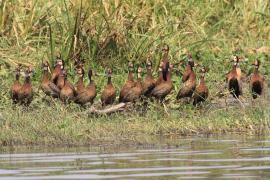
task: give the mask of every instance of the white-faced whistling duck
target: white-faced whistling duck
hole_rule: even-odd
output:
[[[62,70],[64,66],[62,59],[61,60],[58,56],[55,62],[54,69],[52,73],[52,77],[51,79],[54,84],[57,84],[58,78],[60,77]]]
[[[206,71],[205,67],[202,67],[201,72],[199,84],[196,88],[193,96],[194,102],[193,100],[193,105],[195,106],[199,103],[205,101],[208,97],[208,93],[209,93],[207,85],[205,83],[205,75]]]
[[[52,74],[51,81],[55,84],[59,83],[57,82],[59,77],[61,76],[62,70],[64,67],[64,62],[61,57],[61,53],[59,49],[57,49],[55,53],[55,59],[56,57],[54,67]]]
[[[158,86],[163,80],[163,64],[165,63],[161,62],[160,62],[158,70],[158,76],[155,82],[155,86]]]
[[[124,98],[124,102],[135,102],[140,99],[141,96],[143,92],[143,88],[141,78],[142,69],[140,66],[137,71],[137,78],[138,76],[136,83],[135,81],[135,86],[131,88],[125,96]]]
[[[230,92],[235,98],[239,98],[240,95],[242,95],[241,78],[241,69],[239,67],[239,62],[238,57],[237,59],[233,61],[233,63],[234,61],[233,68],[226,76],[226,78],[227,86]]]
[[[149,97],[151,94],[151,92],[155,86],[155,80],[153,79],[152,72],[152,65],[151,61],[147,60],[146,64],[147,74],[147,75],[143,83],[143,92],[144,96]]]
[[[195,64],[192,58],[191,54],[188,54],[188,61],[182,77],[182,81],[183,83],[189,79],[190,73],[191,73],[193,72],[194,74],[193,69],[193,68]]]
[[[167,62],[165,67],[165,71],[162,72],[166,74],[162,76],[165,76],[165,80],[164,78],[158,85],[157,84],[153,90],[152,89],[151,95],[157,99],[161,102],[163,102],[166,96],[170,93],[173,88],[172,80],[171,80],[173,68],[173,65],[168,62]]]
[[[13,101],[13,103],[16,103],[14,104],[18,103],[18,95],[19,91],[21,88],[22,87],[19,80],[20,78],[20,74],[21,66],[19,63],[16,67],[15,72],[16,70],[15,74],[15,78],[16,78],[10,90],[10,94]]]
[[[32,72],[32,70],[29,66],[25,71],[25,79],[24,83],[19,91],[18,98],[20,103],[24,105],[28,105],[32,102],[33,96],[33,91],[30,79],[30,76]]]
[[[72,102],[70,101],[74,100],[76,90],[75,92],[75,90],[72,84],[68,81],[67,76],[67,74],[65,70],[62,70],[62,72],[60,76],[64,77],[64,85],[60,91],[60,98],[62,102],[67,103]]]
[[[165,44],[162,49],[163,53],[164,53],[162,61],[163,63],[162,72],[163,70],[163,75],[165,75],[166,71],[165,73],[166,70],[166,66],[168,62],[169,64],[169,59],[168,58],[169,50],[170,50],[168,45],[166,44]],[[165,79],[165,78],[166,77],[162,78]]]
[[[194,61],[191,58],[190,60],[189,58],[187,67],[183,76],[185,78],[181,80],[184,82],[181,89],[179,91],[176,98],[178,100],[182,98],[188,97],[191,98],[196,87],[196,75],[193,69],[195,65]]]
[[[259,60],[255,60],[252,65],[254,66],[254,71],[252,75],[251,74],[250,85],[253,99],[256,99],[258,96],[262,95],[264,87],[264,77],[260,74],[259,69],[260,65],[260,61]]]
[[[116,91],[112,83],[111,76],[112,78],[112,71],[109,67],[109,69],[107,69],[107,75],[108,79],[107,84],[102,92],[101,97],[101,101],[103,106],[109,105],[114,103],[116,96]]]
[[[47,61],[43,63],[43,75],[40,87],[42,90],[47,96],[51,96],[55,98],[58,98],[60,93],[60,89],[53,83],[50,81],[49,76],[49,70],[50,72],[49,67],[50,69],[48,61]]]
[[[78,73],[79,78],[76,84],[76,93],[79,94],[85,91],[84,78],[84,74],[85,74],[84,70],[82,66],[79,66],[76,71],[77,71],[77,75]]]
[[[120,93],[119,98],[119,102],[125,102],[125,99],[124,98],[131,88],[134,87],[135,84],[134,79],[134,74],[133,76],[134,70],[134,66],[132,62],[129,62],[128,67],[128,78],[121,90]]]
[[[57,87],[61,90],[63,87],[65,83],[65,75],[62,73],[66,71],[64,69],[62,64],[60,67],[61,70],[60,73],[57,77],[56,82]]]
[[[75,103],[77,103],[83,106],[84,105],[88,103],[89,101],[92,105],[93,103],[93,102],[97,94],[96,90],[96,86],[92,79],[92,72],[91,68],[88,72],[89,83],[86,87],[85,90],[77,94],[77,95],[75,99]]]

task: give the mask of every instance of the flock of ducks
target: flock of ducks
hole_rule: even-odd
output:
[[[156,99],[161,102],[163,102],[168,94],[172,91],[173,87],[172,76],[173,68],[173,64],[169,62],[168,56],[169,48],[170,47],[166,46],[163,49],[164,56],[159,66],[157,79],[154,79],[152,73],[152,65],[151,61],[147,60],[146,65],[147,74],[143,82],[142,77],[142,66],[136,69],[137,79],[134,78],[134,64],[130,62],[128,65],[128,77],[119,94],[119,102],[135,102],[140,101],[146,98]],[[60,56],[56,57],[53,71],[51,72],[48,61],[43,63],[43,74],[40,87],[45,94],[54,98],[58,98],[65,104],[72,101],[82,106],[88,104],[93,104],[95,98],[97,94],[96,86],[92,79],[93,73],[91,69],[87,72],[89,82],[86,86],[84,82],[85,71],[82,65],[77,66],[76,71],[79,78],[75,86],[72,85],[67,78],[67,74]],[[183,98],[189,98],[195,106],[208,98],[208,88],[205,82],[205,73],[207,72],[205,67],[201,67],[200,72],[200,80],[198,86],[196,83],[196,75],[193,69],[196,65],[191,56],[189,54],[188,59],[182,78],[182,85],[176,97],[177,101]],[[16,65],[16,78],[11,88],[11,98],[15,104],[29,105],[33,98],[33,90],[30,79],[32,71],[31,67],[27,67],[25,71],[25,80],[22,85],[19,80],[20,77],[21,65]],[[235,56],[233,60],[233,66],[231,71],[226,74],[226,80],[227,88],[235,99],[242,95],[241,70],[239,64],[239,57]],[[264,77],[259,73],[260,61],[256,59],[253,64],[254,68],[254,72],[250,77],[250,84],[252,96],[255,99],[263,93],[264,85]],[[106,71],[108,81],[101,94],[101,101],[103,106],[110,105],[114,103],[116,99],[116,90],[112,82],[112,69],[108,68]]]

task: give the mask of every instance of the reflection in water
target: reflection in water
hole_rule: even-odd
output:
[[[269,138],[263,138],[231,136],[230,137],[214,138],[201,138],[171,139],[172,145],[163,139],[157,146],[142,146],[106,148],[108,147],[76,148],[62,148],[46,149],[38,148],[30,150],[24,147],[17,147],[14,151],[10,152],[6,149],[2,149],[0,156],[0,179],[171,179],[196,179],[209,178],[214,179],[218,178],[229,179],[242,179],[263,178],[270,177],[270,143]]]

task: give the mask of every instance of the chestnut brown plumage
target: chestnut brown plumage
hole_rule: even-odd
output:
[[[19,80],[20,78],[20,74],[21,66],[19,63],[16,67],[15,72],[15,80],[10,90],[10,92],[11,98],[14,104],[18,103],[18,95],[19,91],[21,88],[22,87]]]
[[[148,60],[146,63],[147,75],[144,81],[142,87],[143,85],[143,94],[147,97],[149,97],[151,94],[151,92],[155,86],[155,80],[153,79],[152,72],[152,65],[151,61]]]
[[[83,106],[84,105],[88,103],[93,104],[93,102],[97,94],[96,90],[96,86],[92,79],[92,70],[89,70],[88,73],[89,83],[85,89],[79,93],[77,95],[75,99],[75,103],[77,103]]]
[[[134,87],[132,87],[124,97],[124,102],[134,102],[138,101],[143,93],[143,88],[142,84],[141,79],[142,68],[140,67],[139,66],[137,73],[138,77]]]
[[[254,66],[254,71],[252,75],[251,74],[250,85],[253,99],[255,99],[259,96],[262,95],[264,88],[264,77],[260,74],[259,69],[260,65],[260,61],[259,60],[255,60],[252,65]]]
[[[60,91],[60,97],[61,101],[65,103],[65,104],[71,102],[73,99],[74,101],[75,93],[76,92],[72,84],[68,81],[66,71],[64,70],[62,70],[62,72],[60,76],[64,78],[64,84],[61,90]]]
[[[48,96],[51,96],[55,98],[58,98],[60,93],[60,89],[53,83],[50,81],[49,76],[49,65],[48,61],[47,61],[43,63],[43,75],[40,87],[44,93]]]
[[[134,66],[132,62],[129,62],[128,67],[128,72],[129,70],[128,77],[128,78],[121,90],[120,93],[119,98],[119,102],[125,102],[126,100],[124,98],[131,88],[134,87],[135,84],[133,75],[134,71]]]
[[[112,74],[112,70],[109,68],[107,71],[107,75],[108,79],[107,84],[102,92],[101,97],[101,101],[103,106],[109,105],[114,103],[116,96],[116,91],[113,85],[111,80]]]
[[[182,98],[188,97],[191,98],[196,87],[196,75],[193,69],[195,65],[195,64],[193,60],[189,60],[184,74],[182,80],[183,84],[178,93],[176,99],[178,100]]]
[[[172,80],[171,79],[173,67],[168,61],[165,67],[165,71],[162,72],[165,73],[166,77],[166,78],[162,80],[159,84],[155,86],[151,93],[151,95],[162,102],[163,102],[166,96],[170,93],[173,88]]]
[[[33,68],[29,67],[25,70],[25,79],[24,83],[20,89],[18,95],[18,99],[20,103],[27,106],[28,105],[32,102],[33,98],[33,91],[30,79],[30,74],[32,73],[32,69]]]
[[[193,100],[193,105],[196,105],[201,102],[205,101],[208,97],[208,93],[209,93],[207,85],[205,83],[205,75],[206,71],[205,67],[202,67],[201,72],[199,85],[196,88],[193,96],[194,102]]]
[[[239,62],[237,59],[235,62],[234,60],[233,68],[226,76],[226,80],[227,86],[230,92],[235,98],[239,98],[240,95],[242,95],[241,78],[241,69],[239,67]]]

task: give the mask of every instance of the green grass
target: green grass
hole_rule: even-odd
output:
[[[66,0],[46,1],[32,1],[12,0],[0,2],[0,105],[0,143],[5,144],[75,144],[98,143],[102,141],[114,142],[118,140],[136,142],[142,141],[144,135],[181,135],[235,132],[256,134],[269,133],[269,118],[270,114],[268,100],[257,102],[253,105],[244,109],[230,107],[221,109],[212,107],[210,101],[217,99],[216,95],[224,82],[224,75],[231,67],[229,59],[233,53],[248,58],[248,62],[240,65],[247,76],[251,71],[250,65],[254,58],[259,58],[262,62],[261,72],[269,79],[270,54],[269,50],[270,44],[270,2],[261,0],[239,1],[230,0],[204,1],[132,1],[92,1],[80,0],[70,2]],[[37,91],[41,74],[41,62],[47,59],[53,63],[56,48],[60,49],[68,71],[70,80],[75,83],[77,79],[74,70],[74,60],[84,60],[86,68],[94,69],[94,79],[100,93],[106,82],[104,69],[109,66],[114,70],[113,81],[118,90],[124,82],[126,77],[126,66],[128,61],[134,61],[136,65],[142,64],[150,51],[154,52],[152,60],[156,70],[161,57],[160,47],[165,43],[169,44],[170,50],[169,56],[171,62],[177,63],[183,60],[187,52],[191,52],[196,62],[209,68],[206,79],[210,90],[210,98],[203,108],[197,109],[189,105],[174,104],[175,95],[181,86],[180,81],[181,76],[174,74],[173,78],[175,88],[170,96],[167,104],[169,115],[160,104],[150,104],[147,113],[134,112],[95,117],[86,115],[84,110],[73,104],[65,108],[60,102],[48,104],[42,100],[43,93]],[[9,98],[9,88],[14,79],[14,68],[16,63],[34,66],[36,71],[32,80],[36,94],[33,102],[28,109],[13,106]],[[245,98],[249,98],[249,90],[245,88]],[[96,99],[97,104],[100,95]]]

